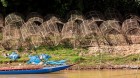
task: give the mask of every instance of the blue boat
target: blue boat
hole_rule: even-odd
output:
[[[63,70],[72,66],[74,65],[62,65],[60,66],[46,67],[45,67],[38,69],[26,69],[20,70],[22,69],[16,70],[0,70],[0,74],[41,74],[54,72],[58,71]]]

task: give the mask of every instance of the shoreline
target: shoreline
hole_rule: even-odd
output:
[[[114,65],[110,66],[112,65],[104,66],[106,65],[98,66],[84,66],[76,65],[74,66],[73,66],[67,69],[68,70],[96,70],[94,69],[99,70],[106,69],[110,70],[111,69],[117,70],[118,69],[123,69],[121,70],[126,69],[135,69],[140,70],[140,64],[139,66],[137,65]]]
[[[77,50],[73,49],[61,48],[54,48],[54,50],[48,50],[44,48],[46,47],[42,47],[35,50],[37,51],[30,54],[33,55],[47,54],[53,57],[48,60],[54,60],[54,61],[65,59],[63,60],[67,60],[66,64],[76,64],[76,65],[69,68],[66,70],[91,70],[98,69],[96,70],[109,69],[140,69],[140,54],[133,54],[125,56],[123,55],[109,53],[103,52],[101,53],[99,52],[95,54],[93,54],[87,55],[89,54],[88,50],[84,49],[75,49]],[[1,51],[1,53],[0,58],[1,56],[0,63],[2,67],[2,65],[4,66],[13,65],[11,66],[16,65],[14,66],[22,65],[27,65],[27,61],[29,60],[29,53],[27,52],[18,52],[18,53],[20,56],[20,58],[14,61],[13,61],[9,58],[3,56],[3,51]],[[5,53],[9,53],[12,51],[5,51]]]
[[[116,70],[120,69],[121,70],[126,69],[130,70],[128,69],[132,70],[130,69],[139,70],[140,70],[140,65],[79,65],[77,64],[73,66],[66,69],[67,70],[104,70],[105,69],[110,70],[114,69],[112,70]],[[18,66],[16,67],[21,66],[26,66],[24,67],[28,66],[26,67],[31,66],[33,65],[24,63],[19,63],[15,62],[17,63],[13,63],[7,64],[5,63],[1,64],[1,67],[3,67],[7,66],[5,67],[10,66],[8,67],[13,66]],[[35,65],[38,66],[45,66],[43,65]],[[69,65],[69,64],[68,63],[68,65]]]

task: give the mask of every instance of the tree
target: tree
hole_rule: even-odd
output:
[[[98,10],[102,12],[109,7],[115,8],[120,10],[121,13],[135,12],[139,12],[140,10],[140,0],[0,0],[1,3],[0,8],[3,14],[3,10],[6,14],[13,12],[19,12],[24,14],[34,11],[38,12],[44,15],[48,13],[50,13],[57,14],[61,16],[65,16],[67,13],[68,12],[72,10],[78,10],[84,13],[94,9],[94,10]]]
[[[6,0],[1,0],[2,5],[5,7],[7,7],[8,4]]]

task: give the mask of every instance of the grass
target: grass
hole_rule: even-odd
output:
[[[127,55],[129,56],[114,55],[107,53],[98,53],[95,55],[88,55],[88,54],[88,50],[84,49],[78,49],[66,48],[61,46],[49,47],[42,46],[37,48],[35,53],[32,54],[40,54],[44,53],[45,54],[50,54],[48,55],[52,56],[52,58],[48,60],[58,60],[65,59],[68,61],[66,62],[70,64],[75,63],[79,63],[79,65],[89,66],[100,65],[100,64],[105,65],[115,65],[130,64],[140,64],[139,57],[140,59],[140,55],[139,54]],[[22,55],[21,58],[14,62],[23,62],[25,63],[28,59],[28,53],[22,54],[25,52],[19,52],[20,55]],[[7,63],[11,62],[9,58],[4,58],[1,54],[0,57],[0,63]],[[86,55],[87,53],[87,55],[81,56],[78,55],[82,52],[84,52]]]

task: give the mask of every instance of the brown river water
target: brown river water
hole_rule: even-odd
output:
[[[54,73],[44,74],[30,74],[26,75],[28,74],[22,75],[0,75],[0,78],[140,78],[140,70],[79,70],[81,71],[74,70],[76,71],[72,70],[65,70],[63,71]]]

